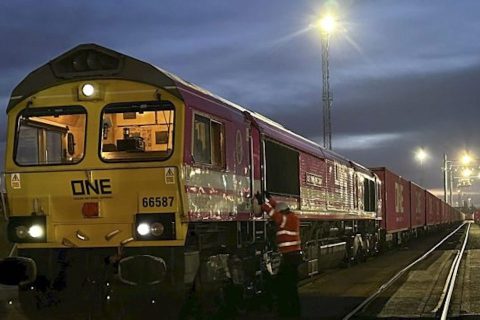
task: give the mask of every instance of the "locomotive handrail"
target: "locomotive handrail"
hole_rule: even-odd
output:
[[[5,197],[6,186],[5,183],[6,176],[5,173],[2,172],[0,176],[0,194],[2,209],[1,207],[5,221],[8,221],[7,207]]]

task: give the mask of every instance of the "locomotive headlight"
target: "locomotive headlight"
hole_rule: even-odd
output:
[[[81,83],[78,87],[78,99],[81,100],[97,100],[101,99],[102,94],[101,89],[98,83],[90,82],[83,82],[85,83]]]
[[[88,83],[87,83],[83,85],[81,89],[83,94],[87,97],[91,97],[95,92],[95,89],[93,85]]]
[[[137,231],[140,236],[145,236],[149,234],[150,232],[150,228],[149,224],[145,223],[140,223],[137,227]]]
[[[143,213],[141,214],[136,214],[135,217],[135,230],[134,228],[135,238],[138,240],[144,241],[167,240],[172,240],[176,239],[175,220],[175,213]]]
[[[47,229],[46,216],[13,216],[9,218],[7,229],[7,236],[9,241],[17,243],[42,242],[47,242],[46,234]]]
[[[44,233],[43,227],[39,225],[32,225],[28,230],[28,234],[33,238],[39,238],[43,237]]]

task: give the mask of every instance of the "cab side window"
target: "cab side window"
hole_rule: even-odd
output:
[[[193,135],[193,157],[195,162],[224,168],[225,164],[225,150],[224,127],[222,123],[215,121],[201,115],[195,114],[194,118]]]

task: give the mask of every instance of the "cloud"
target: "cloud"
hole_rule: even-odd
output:
[[[353,150],[364,150],[375,149],[387,146],[387,145],[399,140],[405,138],[406,134],[404,133],[374,133],[372,134],[368,134],[346,135],[344,134],[335,136],[335,146],[336,150],[340,151]],[[315,141],[320,141],[320,138],[316,138]]]

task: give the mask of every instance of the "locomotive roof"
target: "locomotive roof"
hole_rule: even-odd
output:
[[[66,52],[30,73],[14,88],[6,112],[10,111],[16,104],[39,91],[64,83],[81,80],[98,79],[125,79],[149,84],[165,89],[180,99],[185,100],[180,91],[187,90],[220,104],[231,108],[243,114],[247,113],[251,115],[262,131],[274,138],[280,135],[292,142],[304,151],[354,167],[358,170],[371,174],[368,169],[330,150],[323,149],[320,145],[287,129],[280,124],[264,116],[214,94],[167,71],[153,65],[104,47],[94,44],[81,44]]]

